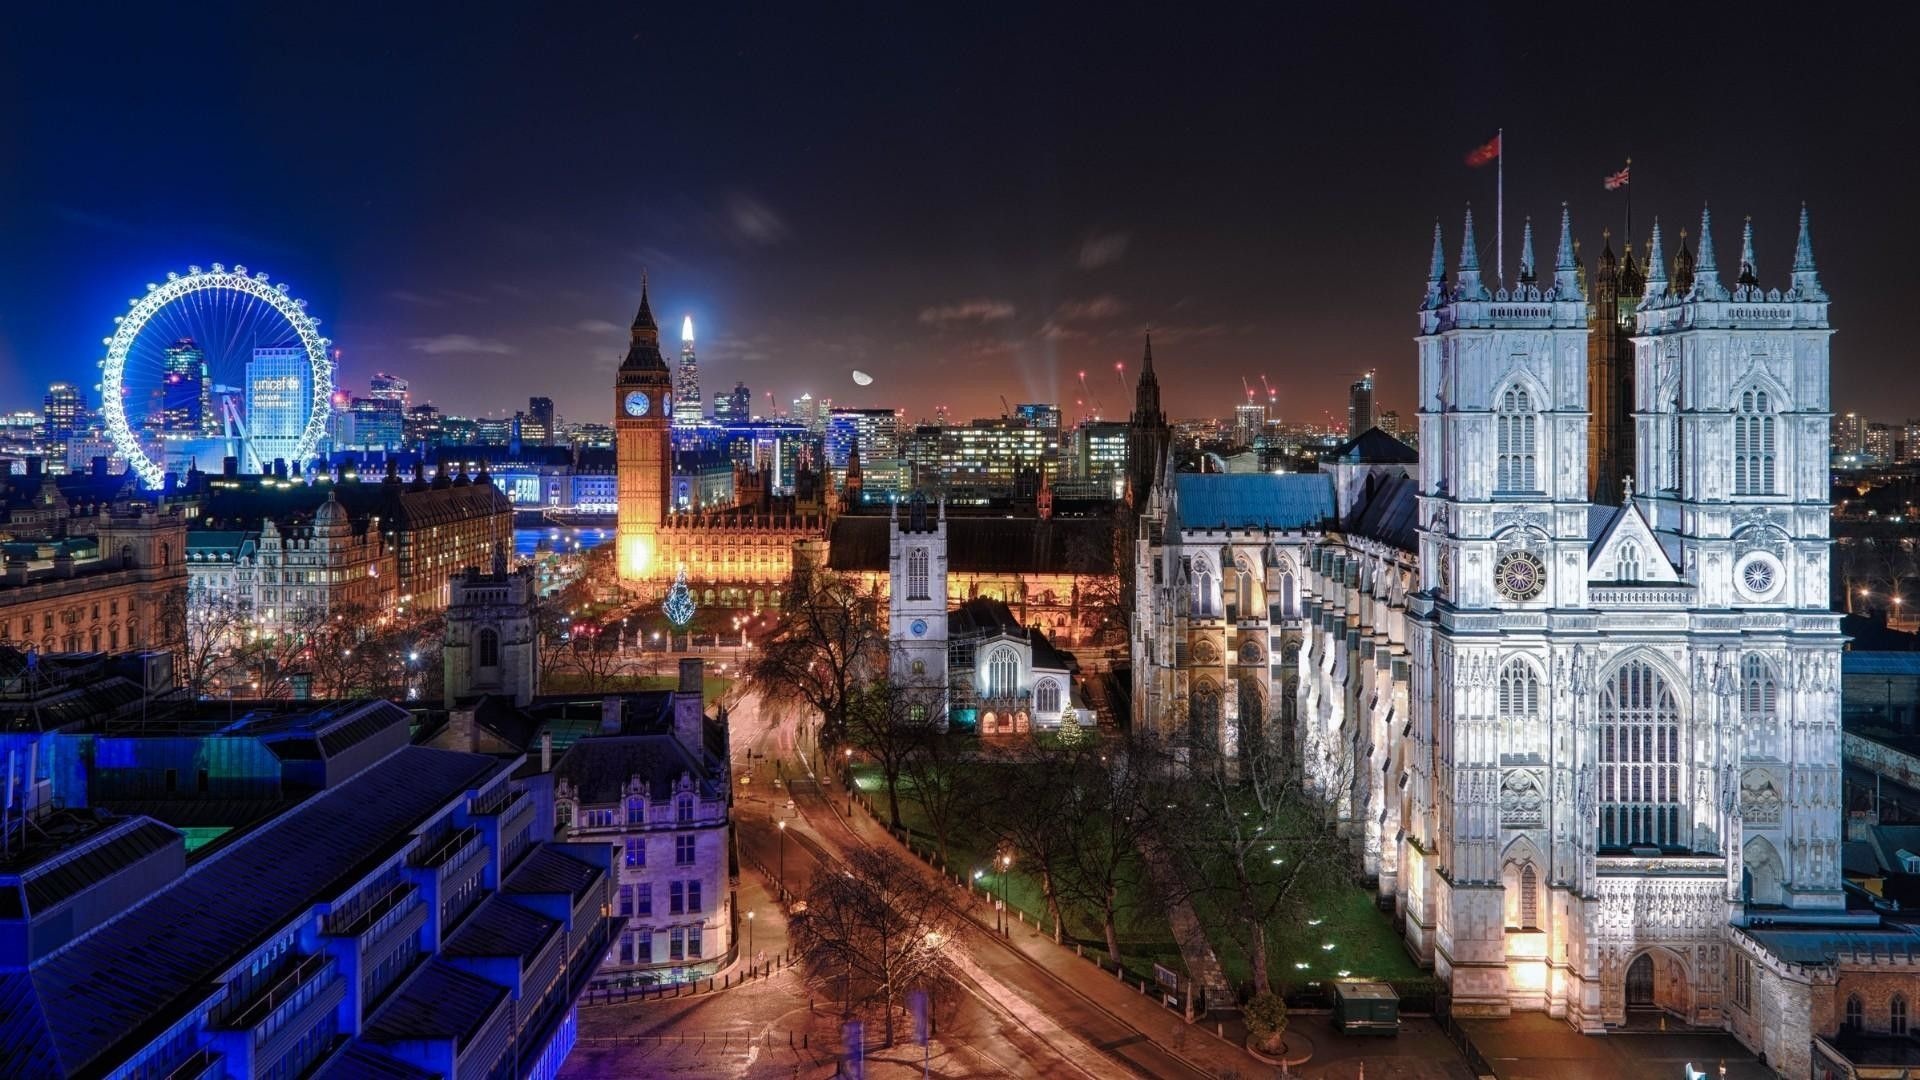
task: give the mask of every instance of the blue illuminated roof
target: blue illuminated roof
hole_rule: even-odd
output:
[[[436,959],[429,960],[370,1020],[363,1036],[367,1042],[390,1044],[422,1040],[449,1039],[463,1049],[508,996],[508,989]]]
[[[1282,474],[1213,474],[1181,473],[1176,475],[1176,513],[1183,529],[1252,529],[1293,530],[1319,528],[1331,524],[1336,514],[1332,478],[1322,473]]]
[[[213,993],[222,974],[320,900],[327,899],[411,841],[414,832],[466,790],[477,786],[505,763],[488,756],[407,746],[332,790],[312,798],[196,865],[175,883],[25,973],[0,975],[0,1060],[63,1076],[83,1069],[117,1048],[129,1053]]]

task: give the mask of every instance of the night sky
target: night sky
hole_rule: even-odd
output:
[[[1278,387],[1281,418],[1310,421],[1343,406],[1347,373],[1378,366],[1383,407],[1410,408],[1415,320],[1435,217],[1444,218],[1450,264],[1457,258],[1461,205],[1472,200],[1492,266],[1494,173],[1463,166],[1463,153],[1505,127],[1509,276],[1524,214],[1544,223],[1539,256],[1549,262],[1559,202],[1569,201],[1589,267],[1625,208],[1600,179],[1633,157],[1635,232],[1660,214],[1670,240],[1711,201],[1722,268],[1731,278],[1742,216],[1753,215],[1762,282],[1785,287],[1799,202],[1807,201],[1833,313],[1834,405],[1891,421],[1920,413],[1908,327],[1920,269],[1920,85],[1911,25],[1828,26],[1833,8],[1717,5],[1695,24],[1677,6],[1512,5],[1498,17],[1454,3],[1350,16],[1321,12],[1195,17],[1173,4],[1031,15],[1018,6],[896,4],[867,10],[799,4],[718,17],[701,4],[592,10],[581,4],[418,6],[330,5],[19,5],[0,38],[0,408],[36,407],[49,379],[96,380],[93,363],[127,298],[187,263],[240,262],[289,282],[344,351],[342,382],[362,395],[375,370],[409,376],[416,397],[468,415],[509,412],[546,393],[569,419],[610,419],[612,378],[646,267],[661,321],[697,320],[705,393],[746,380],[760,409],[808,390],[846,404],[997,415],[999,399],[1071,401],[1083,367],[1111,417],[1128,408],[1112,366],[1137,367],[1142,326],[1151,323],[1169,413],[1222,415],[1263,372]]]

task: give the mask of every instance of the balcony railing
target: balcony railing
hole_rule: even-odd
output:
[[[405,902],[417,892],[412,883],[400,883],[392,886],[368,904],[351,909],[330,913],[323,921],[322,934],[345,937],[358,936],[382,917]]]
[[[331,973],[334,967],[334,958],[326,953],[316,953],[303,957],[283,974],[261,990],[239,1010],[213,1026],[219,1029],[245,1031],[259,1026],[282,1004],[295,995],[306,985]]]
[[[419,851],[408,861],[415,867],[435,869],[463,861],[481,841],[481,835],[477,828],[469,826],[454,833],[441,843]]]

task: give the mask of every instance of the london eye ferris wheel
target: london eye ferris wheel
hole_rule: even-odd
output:
[[[320,335],[318,320],[306,314],[306,302],[291,296],[287,284],[274,284],[265,273],[214,263],[208,271],[194,265],[184,274],[169,272],[164,282],[147,284],[145,295],[131,299],[112,336],[106,338],[100,389],[107,433],[115,448],[148,487],[161,487],[168,472],[182,473],[200,458],[234,456],[247,471],[259,471],[279,460],[293,465],[311,459],[325,433],[334,378],[329,339]]]

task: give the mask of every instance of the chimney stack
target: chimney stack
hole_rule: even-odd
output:
[[[696,760],[705,760],[703,684],[704,680],[704,661],[699,658],[682,658],[679,664],[679,686],[673,700],[675,736]]]
[[[602,706],[601,735],[618,735],[622,729],[623,709],[622,699],[616,695],[603,698]]]

